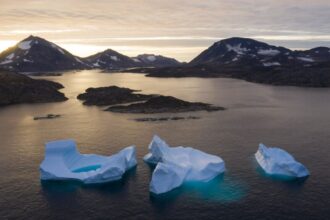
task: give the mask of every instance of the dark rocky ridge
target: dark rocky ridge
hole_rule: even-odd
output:
[[[139,66],[134,60],[129,57],[110,49],[104,51],[88,57],[87,56],[86,61],[91,65],[96,68],[112,70],[120,69],[125,68],[130,68]]]
[[[67,100],[64,94],[58,91],[60,89],[64,87],[60,84],[55,82],[44,80],[37,80],[21,74],[9,72],[0,72],[0,106],[15,104],[26,103],[35,103],[58,102]]]
[[[88,88],[85,93],[81,94],[80,94],[76,97],[80,100],[82,100],[84,105],[109,106],[108,105],[122,104],[140,101],[144,101],[154,96],[152,95],[136,94],[137,90],[132,90],[128,88],[122,88],[115,86],[110,86],[108,87],[92,88]]]
[[[89,65],[84,62],[82,58],[77,57],[73,55],[64,49],[42,38],[33,36],[29,36],[29,37],[23,40],[14,46],[7,49],[0,54],[0,68],[15,72],[45,72],[58,71],[71,70],[84,69],[89,68]]]
[[[137,72],[145,73],[150,77],[224,77],[242,79],[252,82],[276,85],[301,86],[308,87],[330,87],[330,48],[324,47],[320,47],[304,51],[292,51],[286,48],[274,46],[247,38],[229,38],[216,43],[203,52],[189,63],[178,67],[150,68],[142,68],[134,70]]]
[[[106,111],[116,112],[123,113],[141,113],[145,114],[162,113],[176,113],[180,112],[201,111],[211,111],[226,110],[222,107],[213,106],[209,104],[197,102],[189,102],[178,99],[174,97],[168,96],[156,96],[158,97],[153,97],[147,100],[146,102],[136,103],[128,105],[112,106],[106,109]]]
[[[176,59],[163,56],[159,55],[149,54],[142,54],[132,58],[137,64],[138,62],[138,66],[145,67],[161,67],[178,66],[183,64],[176,60]]]

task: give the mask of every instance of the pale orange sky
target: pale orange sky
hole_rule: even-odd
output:
[[[192,0],[102,0],[11,0],[0,0],[0,51],[31,34],[43,37],[58,44],[78,56],[86,56],[110,48],[127,55],[132,56],[143,53],[154,53],[173,57],[183,61],[188,61],[214,42],[224,38],[235,36],[250,37],[277,45],[293,48],[309,48],[317,46],[330,46],[330,0],[285,0],[210,0],[206,1]]]

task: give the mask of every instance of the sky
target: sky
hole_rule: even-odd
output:
[[[213,43],[222,39],[230,37],[249,37],[275,45],[284,46],[293,49],[307,49],[318,46],[330,46],[330,0],[324,0],[187,0],[0,0],[0,51],[31,35],[36,35],[47,39],[65,48],[75,55],[84,57],[110,48],[129,56],[133,56],[144,53],[159,54],[176,58],[181,61],[189,61]]]

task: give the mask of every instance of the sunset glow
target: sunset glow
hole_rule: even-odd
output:
[[[56,1],[44,0],[33,0],[23,1],[18,4],[14,1],[0,0],[0,50],[3,50],[30,35],[38,35],[56,43],[79,56],[86,56],[110,48],[129,55],[135,55],[143,53],[153,53],[171,56],[183,61],[188,61],[216,41],[233,36],[248,37],[291,48],[310,48],[316,46],[329,46],[330,38],[329,16],[330,6],[329,1],[321,0],[312,1],[303,0],[297,5],[295,0],[281,1],[267,1],[259,0],[253,1],[243,0],[225,1],[227,0],[201,2],[196,0],[190,1],[155,1],[148,0],[138,1],[129,0],[121,1],[115,1],[60,0]]]

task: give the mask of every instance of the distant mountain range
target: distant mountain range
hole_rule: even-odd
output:
[[[14,46],[7,49],[0,54],[0,69],[18,72],[39,72],[71,70],[98,68],[102,69],[115,70],[136,67],[159,67],[180,65],[180,62],[174,59],[150,54],[145,54],[132,58],[121,54],[113,50],[109,49],[86,58],[83,58],[75,56],[59,46],[42,38],[33,36],[29,36],[29,37],[21,41]]]
[[[319,47],[308,50],[300,51],[296,51],[281,47],[274,46],[261,42],[252,39],[235,37],[219,41],[215,43],[187,64],[178,67],[148,68],[141,68],[134,71],[147,73],[147,76],[154,77],[222,77],[243,79],[248,81],[262,83],[277,85],[309,86],[312,87],[330,87],[330,48],[324,47]]]
[[[247,38],[241,38],[237,37],[225,39],[215,43],[196,57],[190,63],[181,63],[174,59],[157,55],[149,54],[144,54],[133,57],[126,56],[110,49],[85,58],[75,56],[57,45],[39,37],[31,36],[12,47],[6,50],[0,54],[0,69],[8,70],[18,72],[43,72],[97,68],[114,71],[122,71],[133,68],[135,72],[142,72],[152,77],[224,77],[244,79],[248,81],[278,85],[314,86],[315,87],[330,87],[330,48],[326,47],[319,47],[308,50],[291,50],[287,48],[270,45],[262,42]]]

